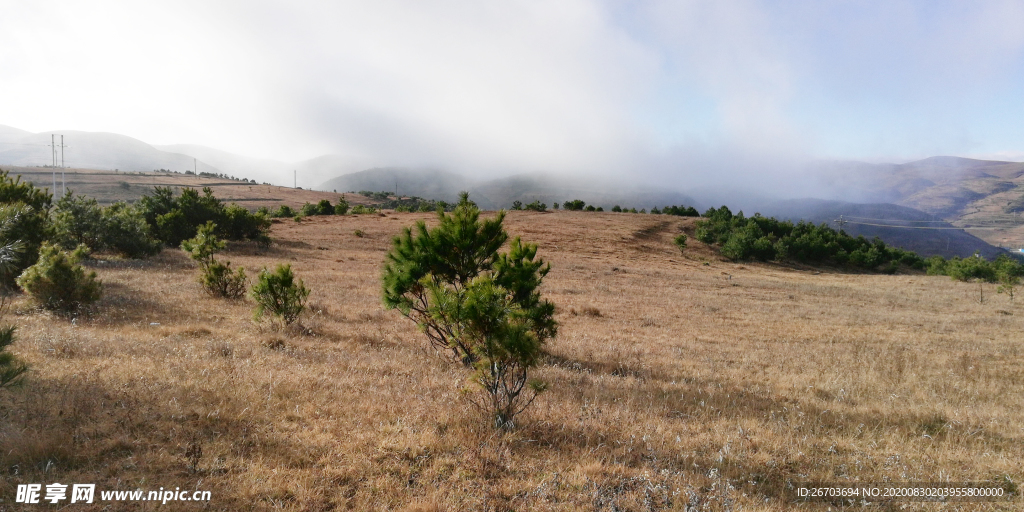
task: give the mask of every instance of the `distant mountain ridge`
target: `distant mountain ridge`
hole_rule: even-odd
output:
[[[1007,252],[967,232],[931,215],[912,208],[887,203],[861,204],[813,199],[783,201],[768,205],[760,211],[766,215],[794,221],[804,220],[816,224],[825,223],[836,229],[841,229],[853,236],[863,236],[868,239],[879,238],[889,244],[909,250],[923,256],[941,255],[946,258],[970,256],[976,252],[990,259]]]

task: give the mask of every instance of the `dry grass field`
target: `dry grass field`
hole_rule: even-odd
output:
[[[19,326],[14,352],[34,369],[24,388],[0,392],[0,510],[13,510],[14,489],[18,483],[96,483],[98,489],[188,488],[212,491],[211,503],[67,505],[68,510],[679,510],[827,510],[823,503],[798,503],[787,485],[807,481],[1021,481],[1024,456],[1024,308],[984,284],[984,303],[979,303],[979,286],[919,274],[869,275],[724,261],[692,238],[684,255],[671,244],[675,233],[692,230],[692,219],[634,214],[510,212],[505,225],[510,234],[540,244],[540,255],[553,265],[542,292],[557,305],[561,328],[537,374],[551,385],[508,433],[495,431],[463,395],[466,371],[433,351],[410,321],[380,305],[379,275],[392,236],[427,213],[308,218],[274,223],[270,250],[237,243],[220,257],[253,270],[287,261],[313,292],[301,328],[282,331],[252,321],[252,302],[215,299],[201,294],[194,265],[180,250],[170,249],[148,261],[96,260],[90,263],[105,284],[104,298],[87,313],[74,319],[51,316],[18,296],[5,319]],[[1024,502],[1016,501],[939,504],[904,503],[908,510],[1020,510]]]

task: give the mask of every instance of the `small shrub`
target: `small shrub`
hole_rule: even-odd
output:
[[[334,215],[335,211],[334,205],[332,205],[330,201],[326,199],[323,199],[318,202],[317,207],[317,215]]]
[[[3,211],[0,217],[5,242],[17,240],[20,248],[7,270],[0,275],[0,284],[13,287],[17,276],[24,270],[38,261],[40,248],[44,241],[50,239],[52,232],[49,220],[49,213],[52,197],[48,191],[38,188],[27,182],[22,182],[20,177],[10,178],[7,171],[0,171],[0,207]]]
[[[80,244],[84,244],[92,248],[98,248],[103,229],[102,217],[103,209],[95,199],[73,194],[73,191],[68,191],[56,204],[50,215],[50,219],[54,230],[53,239],[58,245],[67,250],[72,250]]]
[[[6,351],[7,347],[15,341],[15,326],[7,326],[0,329],[0,389],[19,385],[28,369],[26,365],[18,360],[14,355]]]
[[[300,214],[304,216],[311,216],[318,215],[320,211],[317,205],[312,204],[307,202],[301,207]]]
[[[290,218],[295,216],[296,212],[292,208],[287,205],[282,205],[274,212],[273,216],[277,218]]]
[[[102,285],[96,278],[96,272],[87,272],[78,262],[87,255],[85,246],[81,246],[71,253],[65,252],[55,245],[45,244],[40,249],[39,261],[29,268],[18,278],[17,283],[37,301],[40,305],[46,309],[64,312],[72,312],[99,299],[102,291]]]
[[[334,207],[334,215],[345,215],[349,210],[349,205],[347,201],[343,197],[339,197],[338,201]]]
[[[359,237],[361,238],[365,236],[365,234],[362,230],[356,229],[353,234],[357,237]]]
[[[232,299],[237,299],[244,296],[248,283],[244,268],[240,267],[233,273],[229,262],[222,263],[214,260],[211,264],[203,269],[199,279],[204,288],[212,295]]]
[[[135,208],[123,202],[118,202],[102,210],[102,228],[99,248],[107,249],[128,258],[143,258],[157,254],[162,249],[162,243],[151,235],[150,229],[141,212]]]
[[[257,305],[254,316],[257,321],[268,313],[280,319],[285,325],[290,324],[296,320],[305,308],[305,302],[310,292],[301,280],[297,282],[289,264],[277,265],[276,271],[271,272],[266,269],[262,269],[251,291],[251,296]]]
[[[680,250],[682,253],[685,249],[688,238],[686,234],[680,234],[674,238],[674,243]]]
[[[542,203],[538,200],[535,201],[523,207],[523,209],[532,211],[536,211],[541,212],[546,211],[547,207],[546,203]]]
[[[215,235],[216,225],[208,221],[204,226],[200,227],[196,236],[182,243],[181,248],[189,254],[191,258],[199,263],[201,270],[199,278],[199,282],[208,293],[215,296],[235,299],[240,298],[244,295],[247,284],[247,279],[243,268],[238,268],[236,273],[230,269],[230,262],[219,262],[214,258],[214,254],[224,249],[227,244]]]

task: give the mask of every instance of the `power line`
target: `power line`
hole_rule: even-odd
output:
[[[1003,229],[1021,226],[1024,226],[1019,224],[999,227],[983,226],[985,227],[962,227],[950,226],[946,227],[924,226],[916,226],[896,225],[872,223],[844,221],[849,224],[869,226],[893,228],[912,229],[941,230],[952,230],[985,229]]]
[[[941,223],[948,222],[943,220],[916,220],[894,219],[870,218],[851,216],[845,216],[845,218],[849,219],[868,220],[872,221],[895,222],[905,222],[928,223]]]

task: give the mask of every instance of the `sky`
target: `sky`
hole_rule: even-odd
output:
[[[551,0],[487,2],[464,0],[346,2],[200,1],[140,2],[0,0],[0,123],[35,132],[65,129],[122,133],[154,144],[201,144],[248,156],[294,162],[332,153],[380,165],[431,166],[480,176],[530,172],[561,172],[635,176],[651,180],[708,173],[773,176],[809,159],[904,161],[938,154],[1024,160],[1024,2],[1016,1],[650,1]]]

